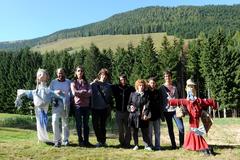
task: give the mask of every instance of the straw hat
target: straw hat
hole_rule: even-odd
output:
[[[188,79],[186,82],[187,86],[192,85],[196,85],[196,84],[192,79]]]

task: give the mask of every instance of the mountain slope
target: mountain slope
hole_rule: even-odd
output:
[[[220,5],[218,6],[210,5],[208,6],[190,6],[168,7],[161,7],[157,6],[142,8],[114,15],[102,21],[98,22],[75,28],[63,30],[56,32],[47,36],[25,41],[19,41],[11,43],[8,42],[0,43],[0,49],[17,49],[23,47],[27,45],[31,47],[40,44],[52,42],[56,41],[60,39],[65,39],[77,37],[82,37],[98,35],[104,35],[111,34],[109,35],[124,34],[142,34],[146,33],[167,32],[168,35],[175,35],[179,37],[188,38],[194,38],[202,31],[208,34],[214,31],[217,27],[221,27],[226,30],[227,33],[229,31],[234,32],[239,30],[240,22],[240,5],[231,5],[233,6]]]
[[[174,36],[169,36],[165,33],[151,33],[149,34],[144,34],[124,35],[105,35],[85,37],[72,38],[59,40],[57,41],[45,44],[35,46],[30,50],[37,51],[43,53],[48,52],[53,50],[55,51],[68,50],[70,53],[76,51],[80,50],[83,48],[89,48],[92,42],[93,43],[100,49],[100,50],[112,48],[110,49],[114,50],[118,47],[124,48],[127,49],[129,43],[130,43],[135,47],[138,45],[142,38],[146,38],[147,36],[151,36],[153,40],[156,49],[159,50],[164,36],[167,36],[168,40],[173,43]]]

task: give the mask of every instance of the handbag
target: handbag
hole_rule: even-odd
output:
[[[177,104],[176,111],[176,117],[180,118],[185,117],[185,115],[189,114],[188,113],[187,109],[181,104],[180,106],[178,105]]]
[[[202,111],[201,116],[201,120],[206,131],[207,134],[208,132],[211,127],[213,123],[213,121],[210,115],[207,111],[203,110]]]
[[[176,117],[181,118],[185,116],[184,112],[182,107],[178,106],[176,108]]]
[[[147,113],[145,110],[146,110],[145,104],[142,111],[142,117],[140,117],[144,120],[149,120],[151,117],[151,113],[150,109]],[[144,117],[145,115],[145,119]]]

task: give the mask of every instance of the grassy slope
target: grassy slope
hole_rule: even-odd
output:
[[[150,34],[146,34],[126,35],[104,35],[98,36],[84,37],[74,38],[59,40],[58,41],[38,46],[32,48],[32,50],[37,51],[39,51],[43,53],[46,51],[56,50],[58,51],[63,50],[67,48],[71,47],[74,49],[70,52],[74,51],[79,50],[83,47],[85,48],[89,48],[90,44],[93,43],[101,50],[110,48],[114,50],[118,47],[125,48],[125,50],[130,42],[135,46],[137,46],[143,37],[151,36],[155,45],[156,49],[158,50],[160,49],[164,34],[166,37],[166,33],[152,33]],[[174,39],[174,36],[168,36],[168,40],[171,41]]]
[[[41,143],[37,143],[36,132],[31,130],[26,130],[14,128],[0,127],[0,159],[102,159],[112,159],[116,160],[129,159],[139,159],[137,160],[146,159],[170,159],[174,160],[176,159],[181,160],[192,159],[196,160],[209,159],[219,159],[223,160],[232,159],[239,159],[240,151],[240,138],[238,137],[240,134],[240,119],[215,119],[215,122],[208,136],[206,139],[209,143],[214,145],[214,149],[218,154],[213,157],[206,157],[198,152],[187,151],[183,149],[175,150],[169,150],[168,148],[170,144],[167,133],[166,123],[164,122],[161,129],[161,145],[166,150],[162,151],[150,152],[141,149],[138,151],[133,151],[130,149],[126,149],[116,148],[118,141],[116,137],[109,134],[107,141],[110,147],[106,148],[81,148],[77,146],[77,137],[74,130],[72,130],[70,138],[71,146],[68,147],[54,148]],[[92,143],[96,143],[96,139],[95,136],[91,136],[90,140]],[[142,146],[142,137],[139,138],[141,144]],[[185,122],[186,131],[188,126]],[[188,118],[185,118],[184,121],[187,122]],[[53,134],[50,134],[51,139]],[[1,113],[0,116],[1,119]]]

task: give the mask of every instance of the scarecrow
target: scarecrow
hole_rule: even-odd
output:
[[[187,109],[189,116],[189,122],[190,130],[186,135],[183,147],[188,150],[198,151],[202,151],[204,154],[209,155],[213,154],[213,150],[209,148],[208,144],[207,143],[203,137],[203,135],[207,133],[212,125],[212,121],[210,116],[209,115],[206,111],[210,105],[213,109],[217,109],[218,107],[217,102],[212,99],[203,99],[196,97],[196,84],[190,79],[189,79],[186,86],[187,98],[185,99],[169,99],[168,103],[172,106],[178,106],[180,105]],[[199,126],[200,124],[200,119],[202,120],[203,126]]]
[[[50,104],[54,98],[58,98],[62,99],[65,104],[65,97],[62,95],[58,94],[57,90],[56,92],[55,92],[49,89],[47,85],[47,81],[49,80],[49,76],[46,70],[42,69],[38,69],[36,76],[36,80],[37,86],[36,84],[36,89],[32,90],[28,90],[20,89],[17,90],[17,97],[15,101],[15,106],[19,108],[21,107],[22,103],[21,97],[25,96],[28,98],[33,100],[34,107],[36,119],[37,131],[38,141],[44,142],[48,144],[49,144],[53,143],[49,140],[47,130],[48,117],[47,115],[48,109]]]

